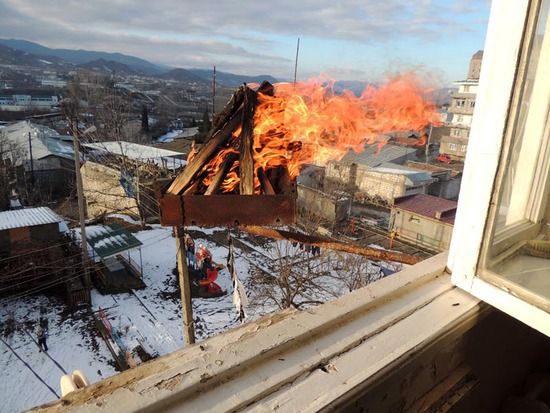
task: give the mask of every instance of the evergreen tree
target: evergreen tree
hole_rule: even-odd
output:
[[[147,132],[149,131],[149,127],[148,112],[147,107],[144,105],[142,109],[141,122],[141,128],[143,132]]]
[[[198,132],[203,135],[207,134],[211,127],[211,122],[209,114],[208,108],[205,108],[202,121],[199,126]]]

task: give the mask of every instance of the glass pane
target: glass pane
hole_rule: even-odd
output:
[[[534,221],[533,212],[529,207],[531,199],[530,192],[536,175],[535,173],[538,162],[535,162],[543,152],[542,146],[548,138],[543,136],[544,122],[540,122],[548,114],[548,105],[541,105],[541,100],[548,96],[550,80],[547,75],[550,56],[548,50],[548,16],[550,1],[543,1],[532,42],[526,67],[525,76],[514,133],[509,156],[508,167],[503,182],[497,217],[497,232],[505,227],[527,220]]]
[[[497,187],[500,192],[493,216],[492,233],[486,251],[484,265],[489,270],[485,276],[494,280],[524,297],[538,297],[544,308],[550,310],[550,214],[547,210],[550,204],[547,200],[550,195],[550,149],[549,140],[550,120],[550,23],[549,18],[550,0],[543,0],[541,4],[531,37],[527,42],[527,50],[522,78],[518,86],[519,94],[517,108],[511,111],[510,125],[511,129],[508,150],[504,149],[506,160],[500,166],[501,185]]]

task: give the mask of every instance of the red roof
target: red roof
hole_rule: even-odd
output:
[[[394,202],[394,208],[404,210],[439,221],[451,224],[454,224],[454,221],[456,213],[457,202],[429,195],[421,194],[414,194],[396,198]]]

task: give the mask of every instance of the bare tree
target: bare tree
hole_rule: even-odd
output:
[[[16,165],[20,164],[26,154],[23,148],[15,142],[9,139],[7,134],[4,130],[0,130],[0,207],[7,208],[8,205],[7,201],[12,191],[17,189]]]
[[[95,126],[95,134],[88,136],[96,141],[115,140],[122,140],[135,141],[139,139],[141,125],[139,115],[132,107],[130,96],[124,91],[116,88],[113,80],[106,76],[95,72],[81,71],[70,80],[67,85],[69,96],[68,102],[65,102],[65,113],[68,118],[76,118],[87,127]],[[135,127],[131,126],[136,123]]]
[[[336,280],[338,285],[343,285],[347,291],[345,292],[350,292],[363,287],[378,279],[380,271],[378,266],[375,266],[370,260],[363,256],[352,254],[343,253],[338,251],[330,251],[330,260],[333,264],[332,267],[331,276]]]
[[[320,304],[334,297],[327,279],[327,264],[321,255],[312,255],[309,246],[296,244],[286,241],[273,242],[270,256],[271,262],[269,268],[254,267],[250,280],[250,286],[254,292],[251,302],[253,306],[266,307],[303,309],[312,306]]]

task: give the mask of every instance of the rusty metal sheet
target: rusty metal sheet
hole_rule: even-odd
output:
[[[165,194],[158,200],[161,213],[161,224],[165,226],[202,226],[207,227],[245,225],[267,225],[271,226],[294,225],[296,221],[296,192],[289,194],[263,195],[194,195],[184,196]]]
[[[157,196],[157,200],[159,205],[161,225],[166,226],[184,226],[184,217],[182,201],[181,196],[175,195],[166,194],[162,196]]]
[[[235,195],[183,196],[183,200],[185,216],[185,225],[210,226],[260,225],[269,225],[273,226],[286,225],[294,225],[296,221],[296,194],[280,194],[278,195]]]

